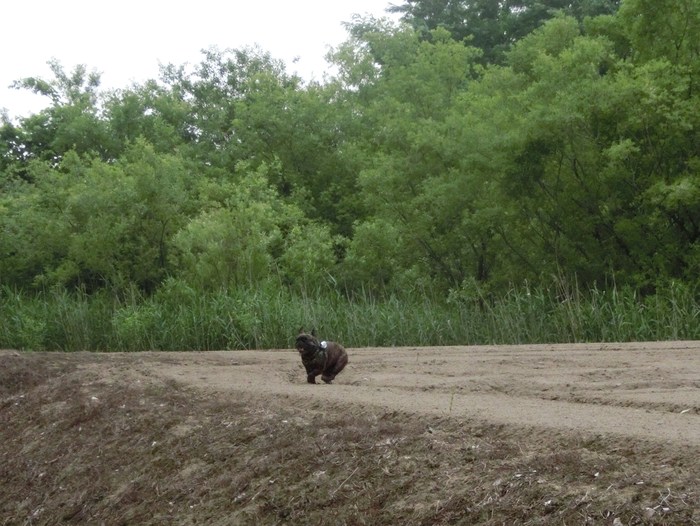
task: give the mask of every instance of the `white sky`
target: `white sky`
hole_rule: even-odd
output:
[[[25,0],[3,2],[0,30],[0,109],[5,108],[11,117],[25,116],[46,106],[48,101],[25,91],[7,88],[13,81],[25,77],[53,78],[47,62],[55,57],[69,73],[78,63],[102,73],[102,88],[123,88],[159,76],[159,64],[198,64],[203,57],[199,51],[214,46],[223,49],[258,45],[277,59],[284,60],[290,73],[296,72],[307,80],[322,80],[327,67],[324,57],[330,48],[343,42],[348,37],[341,23],[350,21],[353,14],[389,16],[384,10],[392,3],[402,5],[404,0],[197,0],[191,2],[151,0]]]

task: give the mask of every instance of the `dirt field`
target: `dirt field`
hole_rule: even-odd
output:
[[[298,354],[291,350],[192,353],[86,354],[0,352],[0,524],[369,524],[373,525],[406,524],[700,524],[700,341],[620,344],[374,349],[349,349],[350,363],[332,385],[308,385]]]

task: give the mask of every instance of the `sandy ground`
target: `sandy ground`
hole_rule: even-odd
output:
[[[348,349],[351,363],[332,385],[307,385],[299,357],[294,350],[148,354],[139,355],[137,368],[130,367],[131,372],[168,378],[208,390],[251,393],[261,400],[267,397],[288,397],[296,406],[327,401],[400,411],[509,425],[534,427],[587,435],[612,435],[700,446],[700,342],[677,341],[621,344],[442,347],[438,348]]]
[[[350,363],[332,384],[309,385],[296,350],[194,352],[190,353],[25,353],[0,350],[0,525],[108,524],[245,526],[315,524],[392,526],[481,525],[700,525],[700,342],[348,349]]]

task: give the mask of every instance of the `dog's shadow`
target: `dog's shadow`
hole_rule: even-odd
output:
[[[293,385],[309,385],[306,379],[306,374],[303,366],[301,363],[290,367],[279,375],[283,381]],[[370,384],[371,380],[368,378],[365,377],[361,378],[357,378],[349,381],[349,378],[345,378],[346,381],[334,381],[333,384],[326,384],[320,381],[317,385],[340,385],[357,387]]]
[[[289,384],[302,386],[305,385],[309,385],[306,380],[305,371],[303,366],[301,363],[297,365],[291,366],[280,375],[281,379]],[[340,385],[356,387],[364,386],[368,386],[372,384],[372,378],[366,377],[353,378],[353,380],[351,375],[344,379],[347,381],[334,381],[332,385]],[[316,385],[330,385],[322,382]]]

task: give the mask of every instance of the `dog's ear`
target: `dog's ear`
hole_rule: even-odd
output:
[[[316,332],[314,327],[311,332],[311,335],[315,337],[316,337]]]
[[[302,327],[304,326],[300,327],[298,334],[303,334],[304,332],[304,328]]]

